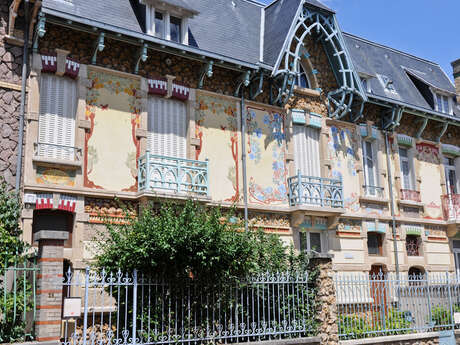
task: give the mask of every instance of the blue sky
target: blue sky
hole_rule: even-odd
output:
[[[460,57],[460,0],[324,0],[322,2],[337,12],[337,17],[342,30],[362,37],[406,52],[419,57],[439,63],[448,76],[452,79],[452,68],[450,63]],[[271,0],[259,0],[266,3],[271,3]]]

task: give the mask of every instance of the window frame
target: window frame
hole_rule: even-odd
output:
[[[294,124],[292,129],[293,133],[294,155],[294,159],[295,175],[300,170],[301,175],[321,178],[321,160],[320,129],[303,125]],[[315,164],[307,164],[307,161],[312,161],[313,159]],[[303,140],[303,145],[299,142],[297,140]],[[299,148],[302,152],[297,152]],[[307,154],[311,151],[311,155]]]
[[[399,147],[398,154],[399,152],[400,164],[400,168],[402,183],[402,189],[416,191],[415,171],[413,162],[413,158],[411,155],[410,149],[405,147]],[[406,176],[404,172],[403,165],[404,162],[407,162],[408,170],[408,176],[409,185],[406,185],[406,180],[405,178]],[[402,157],[404,156],[400,154],[402,150],[406,151],[407,153],[406,157]]]
[[[183,22],[182,18],[178,17],[174,15],[170,15],[169,26],[169,40],[173,42],[180,43],[182,43],[183,40],[182,35],[183,26]],[[173,25],[177,25],[178,27],[177,33],[178,35],[178,39],[176,40],[175,41],[172,37],[172,27]],[[173,21],[173,19],[178,20],[178,24],[174,24]]]
[[[458,186],[459,182],[458,180],[455,162],[455,158],[448,156],[444,156],[443,159],[443,163],[445,171],[445,175],[446,189],[448,195],[451,195],[458,194]],[[451,171],[454,175],[455,179],[455,181],[453,185],[453,190],[451,190],[450,177],[450,175]],[[450,161],[450,160],[452,160],[452,165]]]
[[[146,16],[145,20],[146,26],[146,33],[149,35],[176,43],[188,45],[189,41],[188,32],[188,17],[186,16],[178,10],[177,11],[167,8],[161,7],[158,9],[153,5],[146,5]],[[176,18],[179,22],[178,27],[178,40],[173,40],[171,37],[171,26],[174,25],[171,19]],[[161,23],[162,29],[161,35],[158,31],[156,20],[157,13],[163,16]]]
[[[317,253],[322,254],[326,253],[326,247],[324,235],[324,230],[308,229],[303,229],[299,231],[300,241],[300,250],[304,252],[309,253],[313,251]],[[320,238],[320,244],[321,246],[320,251],[315,250],[311,248],[311,234],[319,234]],[[306,244],[306,248],[303,248],[303,244]]]
[[[406,255],[412,257],[418,257],[423,256],[422,253],[422,241],[420,236],[416,235],[406,235],[406,239],[405,243],[406,249]],[[417,255],[409,255],[408,244],[408,238],[416,241],[416,247]]]
[[[378,232],[368,232],[367,235],[367,251],[369,256],[384,256],[383,250],[384,236],[384,235]],[[371,253],[370,254],[369,245],[369,237],[370,235],[375,236],[377,236],[377,254]]]
[[[377,145],[376,140],[366,140],[362,139],[362,151],[364,174],[364,180],[365,186],[369,187],[373,187],[372,190],[376,191],[376,189],[380,188],[379,178],[378,171],[378,157],[377,159],[378,153],[376,147]],[[372,172],[374,182],[372,185],[370,182],[371,172],[368,163],[369,163],[368,150],[368,145],[370,145],[370,154],[371,152],[370,161],[373,161]],[[366,196],[378,196],[378,193],[370,194],[369,192],[369,188],[365,188]]]
[[[301,61],[299,61],[297,62],[298,66],[298,74],[295,79],[295,85],[298,87],[302,89],[311,89],[311,82],[306,69]],[[300,84],[300,80],[301,76],[304,76],[307,85],[305,86],[303,86]]]
[[[433,91],[434,101],[436,111],[447,114],[452,114],[453,112],[451,97],[443,93],[439,92]]]

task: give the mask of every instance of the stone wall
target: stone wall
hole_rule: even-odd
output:
[[[23,52],[22,47],[12,45],[5,41],[8,25],[8,14],[10,1],[2,1],[0,4],[0,176],[4,177],[10,186],[13,187],[15,183],[17,153],[18,145],[18,131],[20,100],[20,90]]]

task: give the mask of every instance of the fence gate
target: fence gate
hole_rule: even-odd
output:
[[[453,330],[448,330],[450,331],[440,331],[439,334],[439,344],[442,345],[456,345],[456,342],[454,332]]]

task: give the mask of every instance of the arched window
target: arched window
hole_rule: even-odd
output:
[[[296,85],[301,88],[311,88],[311,85],[307,74],[304,67],[303,67],[302,63],[299,62],[298,65],[298,69],[299,73],[296,79]]]

